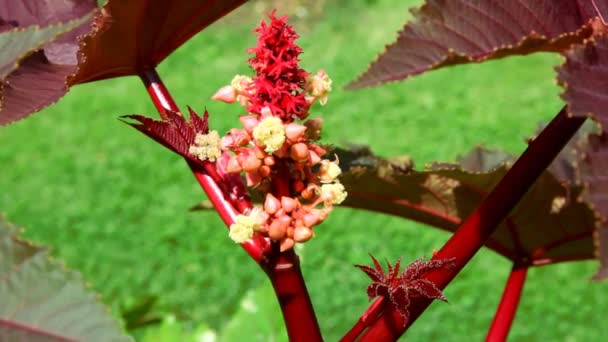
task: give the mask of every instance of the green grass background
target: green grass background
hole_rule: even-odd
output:
[[[52,246],[53,254],[84,275],[116,314],[146,295],[159,297],[152,314],[173,317],[187,330],[203,324],[218,331],[225,327],[248,289],[260,287],[268,281],[248,256],[231,242],[215,212],[191,213],[187,209],[205,197],[182,160],[116,119],[118,115],[137,113],[157,115],[138,79],[130,77],[77,86],[56,105],[25,120],[0,129],[0,209],[12,221],[26,227],[25,237]],[[411,154],[419,168],[433,160],[450,161],[478,143],[520,154],[525,147],[523,138],[531,135],[540,120],[549,120],[561,107],[553,69],[561,60],[555,55],[542,54],[440,70],[402,82],[354,92],[343,91],[342,86],[361,72],[410,16],[406,9],[420,1],[379,0],[329,1],[322,12],[310,12],[307,18],[293,21],[302,33],[302,65],[310,71],[325,68],[336,85],[327,106],[314,109],[313,116],[324,117],[324,141],[337,144],[353,143],[368,144],[381,155]],[[394,260],[402,255],[406,261],[430,254],[445,242],[449,234],[398,218],[340,208],[316,231],[318,236],[304,247],[303,269],[325,338],[336,341],[369,305],[364,292],[369,279],[351,265],[370,262],[368,253]],[[608,284],[587,281],[597,266],[595,262],[580,262],[531,269],[510,341],[607,341]],[[188,104],[200,111],[209,108],[212,127],[221,131],[237,125],[238,106],[210,102],[209,97],[237,73],[247,73],[245,49],[256,42],[250,31],[258,22],[254,4],[248,4],[192,39],[161,65],[159,71],[181,107]],[[434,303],[403,338],[416,341],[478,341],[484,338],[510,269],[510,262],[484,249],[445,291],[450,303]],[[296,6],[283,6],[278,1],[279,13],[302,11]]]

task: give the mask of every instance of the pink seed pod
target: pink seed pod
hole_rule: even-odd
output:
[[[252,154],[249,154],[245,160],[242,164],[243,169],[247,172],[254,172],[259,170],[262,165],[262,161]]]
[[[236,156],[231,156],[228,162],[226,169],[227,172],[232,173],[239,173],[242,169],[242,168]]]
[[[259,172],[262,177],[266,177],[270,176],[271,172],[272,171],[270,167],[266,165],[262,165],[259,170]]]
[[[239,119],[245,130],[250,134],[252,134],[253,130],[259,123],[259,121],[256,116],[252,115],[247,115],[245,116],[240,116]]]
[[[297,208],[299,203],[298,202],[298,201],[290,197],[283,196],[281,199],[281,203],[282,207],[287,213],[291,212]]]
[[[290,140],[294,142],[298,141],[302,136],[306,129],[306,126],[301,125],[296,123],[291,123],[287,125],[286,126],[285,131],[286,137]]]
[[[248,144],[251,140],[251,136],[248,134],[246,130],[242,129],[236,129],[234,128],[230,130],[230,134],[233,138],[233,139],[238,146],[244,146]]]
[[[280,221],[279,220],[275,220],[269,225],[268,235],[272,241],[278,241],[284,238],[286,234],[286,227],[282,225]]]
[[[271,166],[275,165],[275,160],[273,156],[268,156],[263,159],[263,161],[264,165]]]
[[[317,164],[321,161],[321,158],[317,153],[313,151],[309,151],[309,163],[311,166]]]
[[[260,112],[262,118],[264,118],[272,116],[272,112],[270,108],[271,107],[266,106],[262,108]]]
[[[290,151],[290,157],[294,160],[299,162],[303,162],[307,160],[309,157],[309,150],[305,143],[297,143],[293,145],[292,144]]]
[[[310,228],[317,224],[319,221],[320,217],[319,213],[315,211],[312,211],[304,215],[303,220],[303,222],[305,226]]]
[[[311,239],[313,235],[312,231],[310,228],[301,226],[303,227],[298,227],[294,229],[294,233],[293,238],[296,242],[305,242]]]
[[[293,239],[289,238],[286,238],[282,240],[280,244],[280,251],[283,252],[290,249],[294,247],[295,242]]]
[[[222,87],[212,96],[212,100],[218,100],[227,103],[234,103],[236,100],[237,95],[236,91],[232,86],[228,85],[223,87]]]
[[[281,203],[276,197],[269,193],[266,197],[264,204],[264,210],[269,214],[275,214],[281,207]]]
[[[221,138],[221,146],[222,150],[228,150],[234,147],[236,142],[235,142],[234,138],[230,135],[227,135]]]
[[[310,144],[309,147],[312,150],[318,155],[322,157],[323,156],[328,153],[327,152],[325,149],[318,145]]]
[[[265,150],[259,147],[260,146],[255,146],[253,149],[253,154],[259,159],[263,159],[269,155],[264,151]]]
[[[281,210],[278,211],[277,214],[278,219],[285,228],[286,228],[291,224],[292,218],[283,212],[280,216],[278,215]]]

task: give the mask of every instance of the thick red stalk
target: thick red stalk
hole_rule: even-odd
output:
[[[448,285],[483,245],[542,173],[581,126],[586,118],[574,117],[569,117],[565,106],[538,137],[532,141],[526,150],[490,194],[485,198],[477,209],[470,215],[442,248],[434,254],[433,259],[444,259],[455,258],[454,267],[430,272],[423,277],[435,283],[438,288],[443,289]],[[425,298],[413,298],[409,308],[410,318],[406,323],[396,308],[391,305],[387,305],[381,317],[372,324],[369,329],[365,331],[360,341],[393,341],[399,338],[430,304],[433,300]]]
[[[300,267],[299,258],[292,248],[284,252],[280,252],[278,242],[273,244],[273,249],[268,264],[262,266],[267,273],[271,281],[279,302],[290,341],[314,342],[323,341],[321,333]],[[279,199],[284,196],[291,197],[289,180],[290,178],[288,165],[280,158],[277,163],[277,173],[273,179],[272,188],[273,195]]]
[[[504,342],[507,338],[519,304],[528,269],[528,265],[514,265],[508,279],[500,302],[486,338],[485,342]]]
[[[313,342],[322,341],[321,333],[301,271],[298,257],[292,249],[282,253],[276,243],[269,252],[266,240],[262,238],[256,238],[241,245],[247,252],[264,270],[269,276],[282,311],[290,341],[309,341]],[[188,162],[195,177],[228,228],[234,222],[237,214],[253,206],[247,198],[231,203],[227,194],[222,190],[220,178],[212,163],[206,163],[204,167],[194,163]],[[143,71],[140,75],[154,103],[162,118],[167,119],[166,110],[179,112],[179,109],[154,68]],[[283,165],[278,169],[283,173],[276,176],[276,182],[273,187],[278,198],[282,196],[289,196],[289,169]]]

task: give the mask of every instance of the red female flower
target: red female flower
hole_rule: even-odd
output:
[[[284,122],[290,122],[295,118],[303,119],[308,116],[309,103],[306,99],[306,85],[309,74],[298,65],[298,58],[302,50],[294,41],[299,37],[291,25],[286,24],[287,17],[276,18],[274,10],[269,16],[270,22],[262,21],[254,31],[258,36],[258,45],[247,50],[249,54],[255,54],[248,61],[251,67],[256,71],[256,75],[253,79],[249,106],[246,108],[249,113],[261,114],[263,108],[268,107],[274,116],[279,116]]]

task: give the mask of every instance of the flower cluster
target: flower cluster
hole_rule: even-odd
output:
[[[311,75],[298,66],[298,57],[302,50],[294,41],[299,37],[292,27],[286,23],[287,17],[276,18],[274,12],[269,15],[269,23],[262,21],[254,31],[258,36],[258,45],[247,52],[254,55],[248,61],[255,73],[254,77],[236,75],[230,84],[219,89],[213,98],[227,103],[240,103],[248,113],[239,117],[242,127],[232,129],[221,138],[211,131],[207,136],[198,138],[191,147],[191,154],[202,160],[218,159],[228,173],[244,173],[247,186],[254,188],[263,195],[264,205],[242,214],[230,228],[230,236],[236,243],[243,243],[258,233],[278,243],[282,251],[292,248],[294,244],[307,241],[314,236],[313,227],[325,220],[335,205],[345,200],[347,194],[344,187],[337,179],[341,172],[337,158],[332,161],[323,158],[328,152],[316,143],[320,138],[322,121],[319,117],[302,121],[308,117],[310,107],[317,101],[323,106],[327,101],[327,95],[331,90],[331,80],[323,70]],[[220,153],[214,147],[219,145]]]

